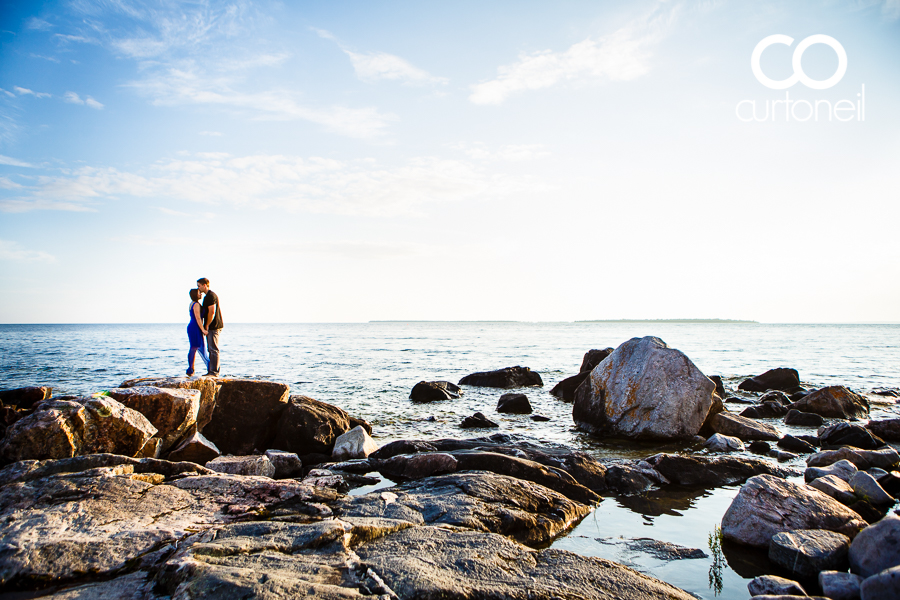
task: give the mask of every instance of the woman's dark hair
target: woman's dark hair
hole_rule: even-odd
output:
[[[198,289],[194,288],[196,289],[191,289],[189,293],[192,300],[195,301],[199,301],[200,297],[200,293]]]

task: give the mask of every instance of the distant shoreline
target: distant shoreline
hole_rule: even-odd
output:
[[[612,320],[579,320],[574,322],[579,323],[670,323],[701,324],[759,324],[759,321],[747,320],[725,319],[616,319]]]

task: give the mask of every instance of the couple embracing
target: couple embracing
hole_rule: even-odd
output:
[[[195,356],[198,352],[207,367],[207,376],[219,376],[219,352],[218,343],[220,331],[224,326],[221,309],[218,297],[209,287],[209,281],[206,277],[197,280],[197,288],[190,290],[191,304],[189,309],[190,319],[187,329],[190,346],[188,357],[188,368],[186,373],[189,377],[194,374],[193,364]],[[207,357],[204,347],[204,336],[209,348],[209,356]],[[203,295],[202,305],[199,303]]]

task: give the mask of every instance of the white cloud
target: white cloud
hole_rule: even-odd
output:
[[[104,108],[104,105],[88,95],[85,100],[85,104],[89,107],[99,110]]]
[[[51,56],[46,56],[33,53],[29,54],[33,58],[37,58],[50,61],[52,62],[59,63],[60,61],[59,59]]]
[[[23,186],[13,181],[6,177],[0,177],[0,189],[21,189]]]
[[[88,167],[37,178],[35,184],[18,191],[18,196],[0,201],[0,211],[19,212],[30,210],[92,210],[101,201],[127,197],[156,198],[213,205],[226,204],[241,207],[322,213],[378,216],[416,213],[417,207],[428,203],[454,201],[475,197],[488,199],[528,188],[529,182],[489,174],[469,162],[428,157],[415,158],[397,166],[385,167],[372,160],[345,162],[315,157],[305,158],[277,155],[258,155],[238,157],[217,154],[172,160],[159,164],[147,173],[128,173],[109,168]]]
[[[374,82],[380,80],[394,80],[414,84],[436,84],[445,85],[450,81],[446,78],[433,76],[427,72],[414,66],[401,57],[381,52],[362,54],[344,50],[349,57],[357,75],[363,82]]]
[[[26,21],[25,26],[27,29],[45,31],[50,29],[54,26],[45,20],[41,19],[37,17],[32,17]]]
[[[1,91],[5,94],[10,97],[15,97],[15,94],[7,90],[0,88],[0,92]]]
[[[12,166],[25,167],[33,168],[32,164],[9,157],[0,155],[0,164]]]
[[[451,148],[463,151],[467,155],[476,160],[490,160],[521,161],[532,160],[545,157],[551,154],[542,144],[529,144],[505,145],[494,151],[489,150],[486,145],[480,142],[472,144],[461,143],[452,145]]]
[[[498,78],[471,86],[472,92],[469,98],[475,104],[501,104],[511,95],[518,92],[548,88],[564,82],[605,81],[629,81],[646,74],[650,69],[651,48],[661,39],[661,29],[675,14],[671,11],[666,14],[635,22],[595,41],[590,38],[575,44],[564,52],[544,51],[520,55],[519,60],[513,64],[498,67]]]
[[[4,240],[0,239],[0,261],[25,262],[55,262],[56,258],[50,254],[42,251],[36,251],[23,249],[20,244],[12,241]]]
[[[65,102],[82,105],[86,105],[89,107],[100,110],[104,108],[104,105],[90,96],[86,96],[83,100],[77,93],[71,91],[67,91],[64,96]]]
[[[20,87],[18,86],[14,86],[14,90],[20,95],[33,95],[39,98],[46,98],[52,95],[48,93],[39,92],[35,92],[29,89]]]
[[[164,207],[157,207],[160,211],[167,215],[173,216],[184,217],[190,216],[189,214]]]

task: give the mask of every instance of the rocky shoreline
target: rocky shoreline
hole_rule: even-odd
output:
[[[603,498],[636,495],[658,488],[742,486],[721,522],[723,540],[767,550],[771,562],[794,579],[768,575],[749,582],[752,595],[821,593],[830,598],[887,598],[900,593],[900,518],[891,512],[900,489],[899,454],[889,443],[900,440],[900,419],[869,420],[868,398],[841,386],[805,390],[793,368],[776,369],[748,379],[730,393],[720,378],[703,375],[686,356],[655,338],[635,338],[614,349],[588,351],[578,375],[557,383],[552,394],[573,404],[573,423],[594,435],[684,443],[684,452],[657,454],[642,460],[598,460],[581,451],[500,433],[485,437],[399,440],[377,447],[369,423],[330,404],[290,393],[288,385],[266,381],[206,377],[134,379],[90,397],[54,396],[48,386],[1,391],[0,518],[4,524],[0,552],[0,592],[26,597],[87,598],[379,597],[384,598],[693,598],[689,593],[618,563],[546,547],[591,512]],[[472,386],[512,389],[543,385],[540,375],[523,366],[467,375],[459,384],[423,380],[411,392],[412,402],[448,402]],[[531,414],[526,393],[503,394],[497,412]],[[782,435],[776,422],[811,427],[812,435]],[[459,427],[491,428],[497,425],[477,412]],[[680,547],[665,549],[652,539],[648,547],[690,557],[703,550]],[[782,465],[806,454],[806,469]],[[359,487],[396,484],[360,494]]]

